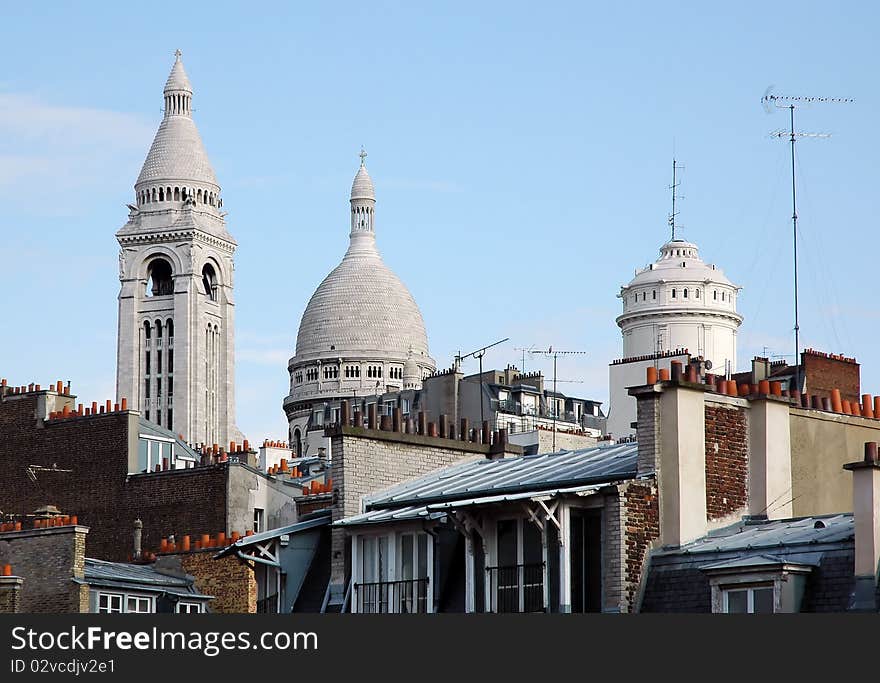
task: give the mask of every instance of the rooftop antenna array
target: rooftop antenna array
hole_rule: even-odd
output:
[[[765,112],[769,114],[778,109],[789,109],[790,128],[771,132],[770,137],[781,139],[788,138],[790,142],[791,158],[792,218],[793,250],[794,325],[795,345],[795,381],[793,389],[800,391],[800,381],[801,377],[799,335],[798,276],[798,258],[796,188],[795,143],[798,138],[827,138],[831,135],[827,133],[812,133],[795,131],[795,109],[815,103],[850,103],[854,101],[849,98],[841,98],[775,95],[772,91],[774,86],[770,85],[761,100]]]
[[[462,360],[466,358],[473,357],[478,358],[479,362],[480,386],[480,426],[484,422],[483,387],[484,383],[482,361],[483,357],[488,349],[503,343],[509,340],[509,338],[505,338],[463,355],[459,352],[455,357],[454,368],[456,372],[459,370]],[[454,398],[455,412],[456,410],[455,420],[456,424],[458,420],[458,398],[457,394]],[[457,387],[457,382],[454,382],[454,386]]]
[[[673,242],[675,240],[676,224],[676,216],[679,214],[676,211],[676,199],[684,199],[684,197],[676,194],[676,190],[681,184],[676,175],[677,170],[684,170],[683,166],[677,164],[673,155],[672,174],[672,185],[669,186],[672,192],[672,210],[668,218],[668,223],[671,229],[671,238]]]
[[[534,354],[538,354],[553,358],[553,380],[554,406],[552,412],[552,451],[556,453],[556,423],[557,411],[556,407],[557,381],[557,360],[558,356],[577,355],[586,355],[587,351],[566,351],[554,350],[551,345],[547,350],[531,350],[530,353]]]
[[[518,351],[522,352],[521,367],[521,371],[524,375],[526,371],[526,354],[531,352],[536,346],[532,345],[528,348],[520,347],[514,347],[513,351]]]

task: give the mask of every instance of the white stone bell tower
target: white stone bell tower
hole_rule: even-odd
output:
[[[241,435],[235,424],[233,258],[236,243],[226,229],[220,189],[192,117],[193,91],[177,50],[176,59],[164,89],[164,115],[135,186],[136,205],[129,205],[128,222],[115,234],[120,245],[119,270],[120,281],[117,364],[117,399],[125,398],[150,421],[182,435],[191,443],[228,444],[230,440],[240,441]]]

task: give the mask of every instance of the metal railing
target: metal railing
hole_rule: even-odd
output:
[[[504,613],[533,612],[540,612],[545,610],[544,599],[544,563],[487,567],[486,572],[490,598],[492,602],[490,609],[494,612]]]
[[[428,609],[428,578],[354,584],[356,599],[357,613],[426,613]]]
[[[257,613],[267,614],[269,613],[273,614],[278,612],[278,594],[273,594],[257,601],[256,608]]]

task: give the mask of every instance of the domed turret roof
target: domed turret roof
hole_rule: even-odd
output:
[[[373,184],[365,165],[362,164],[353,181],[351,192],[351,199],[368,199],[375,200],[375,196]]]
[[[676,239],[668,242],[661,247],[660,256],[656,261],[638,272],[625,288],[661,282],[671,282],[675,281],[690,282],[703,282],[707,281],[732,287],[736,287],[724,274],[722,270],[711,264],[707,264],[699,257],[699,250],[696,244],[680,239]]]
[[[422,380],[421,372],[411,352],[404,365],[402,375],[403,388],[420,388]]]

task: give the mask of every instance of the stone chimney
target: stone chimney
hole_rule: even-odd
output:
[[[878,462],[878,442],[866,442],[864,460],[846,464],[842,466],[853,473],[853,508],[855,532],[855,589],[853,602],[849,609],[855,611],[877,611],[876,595],[878,563],[880,559],[880,462]]]
[[[142,532],[143,524],[139,517],[134,523],[133,541],[134,545],[133,550],[133,560],[137,561],[141,558],[142,552]]]
[[[679,546],[703,536],[707,531],[705,457],[705,423],[704,390],[697,384],[661,381],[660,383],[630,388],[629,393],[637,398],[639,460],[638,467],[639,475],[645,475],[653,471],[656,476],[659,494],[661,544],[665,546]]]
[[[750,401],[748,474],[749,502],[748,510],[750,516],[772,519],[785,519],[793,516],[791,489],[792,485],[791,462],[790,412],[787,400],[770,395],[761,394]]]

